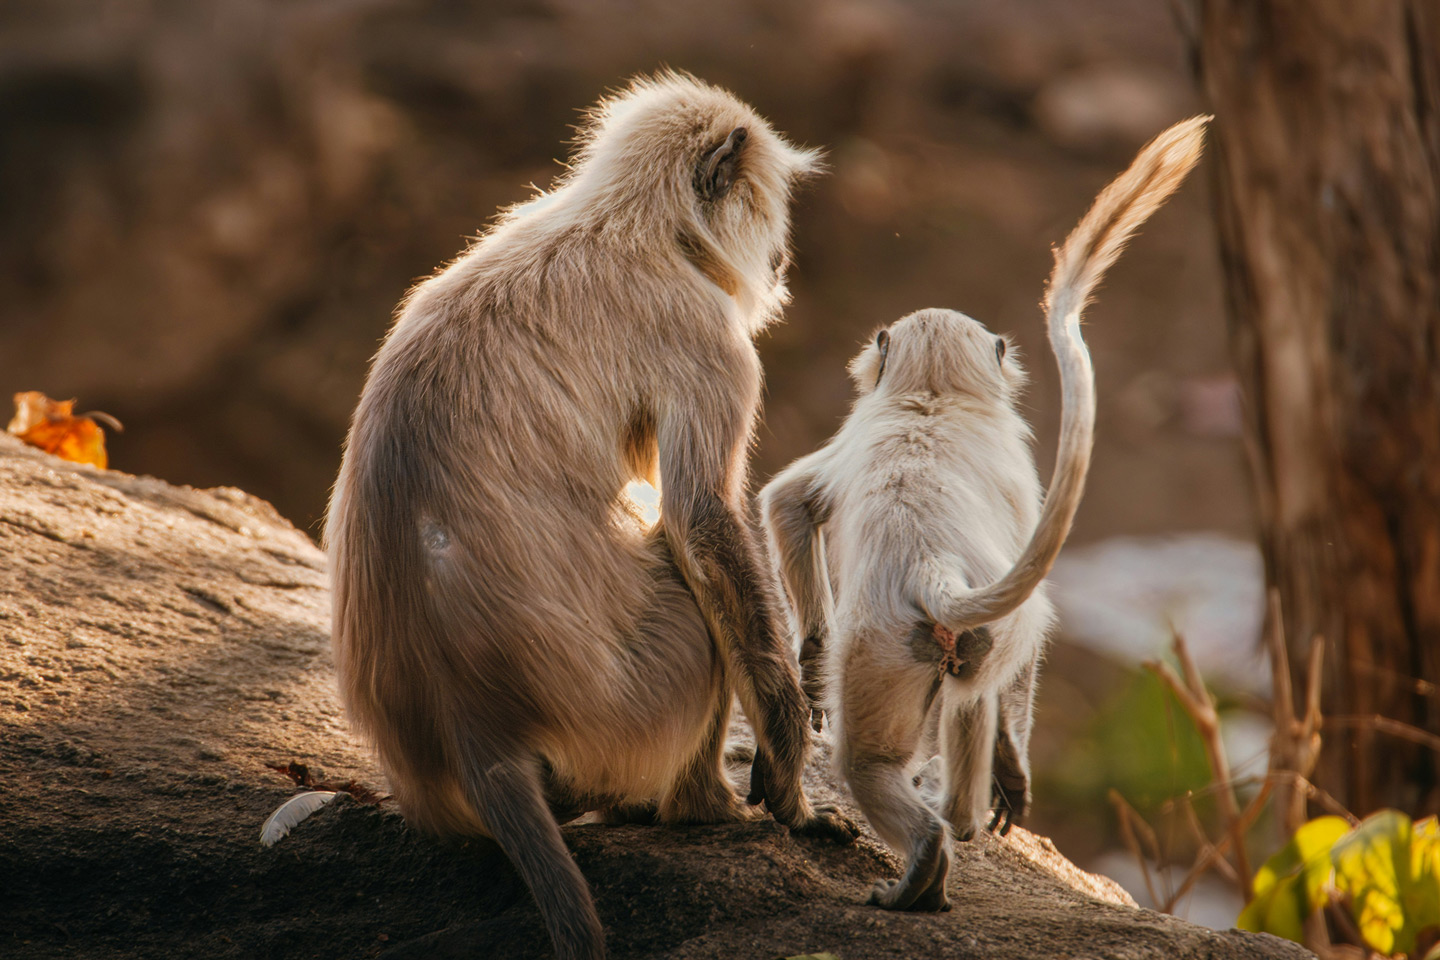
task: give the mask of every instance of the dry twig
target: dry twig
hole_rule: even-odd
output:
[[[1196,862],[1169,900],[1165,912],[1172,912],[1175,905],[1186,896],[1201,876],[1222,858],[1238,834],[1243,844],[1243,834],[1256,820],[1272,790],[1272,783],[1267,779],[1262,785],[1260,790],[1233,824],[1238,829],[1231,831],[1208,851],[1197,858]],[[1249,876],[1245,877],[1248,886]]]
[[[1155,861],[1159,862],[1160,858],[1158,841],[1151,827],[1117,790],[1112,788],[1109,792],[1109,800],[1116,809],[1121,837],[1139,865],[1152,904],[1159,905],[1163,902],[1156,892],[1148,862],[1142,849],[1136,830],[1137,824],[1148,841]]]
[[[1184,673],[1183,681],[1168,664],[1160,661],[1147,661],[1144,665],[1158,676],[1171,690],[1191,718],[1201,736],[1212,773],[1217,780],[1219,804],[1232,842],[1236,869],[1240,875],[1242,892],[1247,902],[1252,898],[1251,871],[1240,825],[1240,810],[1224,745],[1214,699],[1205,684],[1180,632],[1175,631],[1173,649]]]
[[[1328,725],[1367,728],[1440,751],[1440,737],[1412,725],[1381,715],[1376,714],[1361,716],[1334,716],[1325,718],[1324,723]]]
[[[1323,720],[1320,708],[1321,678],[1324,643],[1319,635],[1313,637],[1307,663],[1304,715],[1296,718],[1289,664],[1278,590],[1273,587],[1269,591],[1267,639],[1270,648],[1274,694],[1274,731],[1272,735],[1269,768],[1271,774],[1292,773],[1296,776],[1278,792],[1276,804],[1283,843],[1305,822],[1305,795],[1298,787],[1302,782],[1307,785],[1317,763],[1321,742],[1320,730]]]

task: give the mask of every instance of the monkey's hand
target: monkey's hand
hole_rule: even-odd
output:
[[[989,831],[1003,836],[1007,835],[1013,825],[1023,823],[1031,801],[1029,778],[1021,766],[1014,746],[1008,734],[1002,730],[996,741],[993,764],[992,818],[988,826]]]
[[[793,833],[832,840],[843,845],[851,844],[859,835],[859,828],[834,804],[821,804],[809,809],[809,814],[801,816],[798,822],[785,824]],[[752,763],[751,787],[746,801],[751,804],[759,804],[765,800],[766,781],[770,773],[765,751],[757,746]]]

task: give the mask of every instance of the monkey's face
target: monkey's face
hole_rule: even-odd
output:
[[[1008,337],[993,335],[979,322],[959,312],[941,309],[929,309],[915,312],[878,331],[873,340],[850,362],[849,371],[862,398],[873,393],[942,395],[963,394],[980,399],[1011,404],[1028,379]]]

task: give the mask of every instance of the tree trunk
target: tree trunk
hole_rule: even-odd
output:
[[[1440,232],[1440,5],[1432,0],[1199,0],[1199,72],[1213,111],[1218,218],[1234,353],[1244,389],[1268,580],[1279,589],[1295,682],[1300,684],[1312,635],[1326,638],[1325,735],[1316,782],[1358,815],[1389,805],[1420,815],[1440,810],[1436,749],[1419,741],[1440,731],[1440,303],[1437,299],[1437,242]]]

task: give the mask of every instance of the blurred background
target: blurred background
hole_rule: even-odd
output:
[[[831,434],[849,407],[845,362],[877,326],[923,306],[952,306],[1016,337],[1035,379],[1026,401],[1042,472],[1051,465],[1060,399],[1038,307],[1054,244],[1149,136],[1202,108],[1172,6],[1152,0],[894,0],[769,0],[720,5],[686,0],[10,0],[0,7],[0,394],[34,389],[118,416],[127,430],[110,438],[111,468],[198,486],[233,485],[262,496],[316,539],[349,414],[395,304],[414,280],[457,253],[495,212],[556,175],[579,110],[633,75],[671,65],[732,89],[796,141],[826,149],[831,170],[799,198],[787,320],[760,339],[769,387],[755,461],[757,483]],[[1063,625],[1041,685],[1034,827],[1074,860],[1118,877],[1144,904],[1149,898],[1118,838],[1106,791],[1115,787],[1144,812],[1210,779],[1188,720],[1137,662],[1163,652],[1176,625],[1222,695],[1237,773],[1264,772],[1266,665],[1257,652],[1264,588],[1242,442],[1239,392],[1230,368],[1207,168],[1200,169],[1114,268],[1086,327],[1099,382],[1099,437],[1086,500],[1055,578]],[[1203,881],[1182,915],[1231,926],[1239,897]]]

